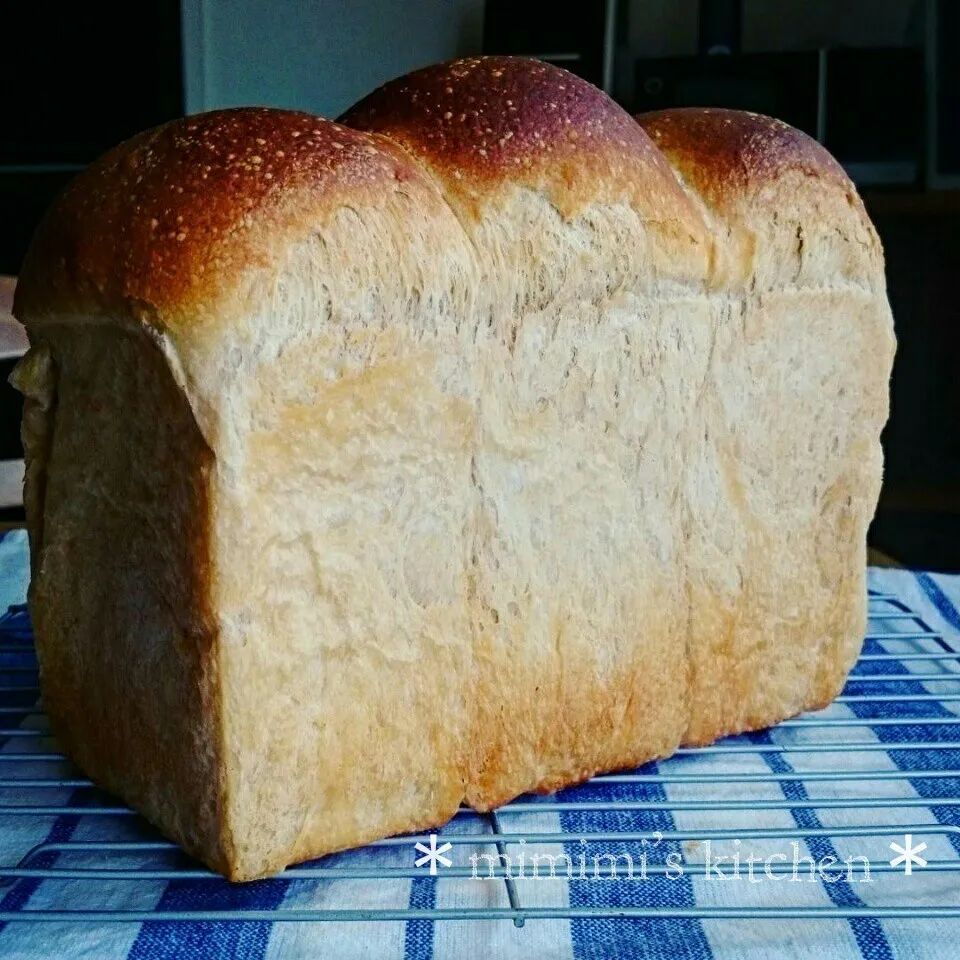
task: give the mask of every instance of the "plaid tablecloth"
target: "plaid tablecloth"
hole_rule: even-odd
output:
[[[432,879],[413,841],[341,854],[317,863],[324,868],[394,867],[407,876],[382,879],[337,879],[303,870],[263,882],[237,886],[201,875],[135,816],[84,815],[83,808],[116,802],[81,784],[42,789],[10,785],[16,778],[80,777],[66,762],[34,764],[14,758],[0,765],[0,804],[68,807],[45,816],[0,814],[0,869],[26,863],[37,875],[0,878],[0,957],[125,958],[312,957],[695,957],[955,957],[960,955],[960,919],[920,917],[921,908],[960,903],[960,786],[960,726],[956,721],[960,682],[908,679],[912,674],[960,676],[960,667],[900,655],[931,650],[929,643],[873,640],[864,648],[868,657],[896,651],[898,660],[884,662],[885,680],[855,680],[824,716],[846,722],[824,726],[796,724],[726,741],[738,751],[690,752],[640,771],[645,776],[595,782],[540,799],[500,819],[507,834],[554,835],[548,844],[506,844],[513,871],[533,851],[570,859],[575,879],[532,877],[529,870],[514,888],[524,908],[586,913],[594,907],[712,909],[717,916],[529,919],[522,928],[500,919],[273,922],[281,910],[479,910],[510,908],[509,890],[501,879],[486,879],[490,844],[455,843]],[[960,648],[960,578],[893,570],[870,570],[871,589],[898,597],[948,643]],[[9,922],[22,911],[91,909],[153,912],[255,910],[251,921]],[[17,531],[0,540],[0,609],[23,601],[27,576],[26,539]],[[155,871],[134,879],[48,876],[50,868],[88,868],[113,863],[96,842],[132,843],[123,870]],[[884,865],[897,855],[890,842],[905,844],[908,824],[928,866],[914,865],[910,877],[899,867],[865,878],[859,858]],[[36,725],[35,693],[17,690],[5,674],[3,728]],[[728,908],[853,909],[855,917],[735,919],[721,915]],[[0,620],[0,637],[7,663],[16,662],[16,645],[31,643],[26,613],[16,611]],[[478,818],[465,813],[440,833],[439,841],[478,832]],[[862,750],[807,752],[777,747],[853,741],[866,745]],[[0,737],[0,755],[23,755],[23,737]],[[917,621],[880,621],[883,635],[917,629]],[[906,907],[906,916],[880,919],[862,914],[887,907]],[[877,661],[861,660],[854,676],[877,676]],[[717,866],[717,857],[739,853],[741,869],[734,877],[730,859]],[[621,864],[616,882],[594,866]],[[624,880],[626,854],[638,873]],[[886,828],[872,836],[862,836],[863,825]],[[892,722],[899,718],[920,718],[918,726]],[[604,843],[582,842],[597,834],[608,835]],[[41,852],[22,860],[39,843]]]

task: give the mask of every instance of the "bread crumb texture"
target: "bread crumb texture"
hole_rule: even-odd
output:
[[[528,790],[551,790],[824,705],[839,691],[859,649],[865,622],[865,534],[878,498],[893,337],[879,242],[852,185],[819,145],[770,118],[710,109],[630,117],[598,90],[563,70],[521,58],[474,58],[423,69],[375,91],[336,123],[282,110],[232,109],[176,121],[121,145],[77,178],[46,216],[27,258],[14,305],[34,344],[15,377],[26,398],[27,502],[35,571],[30,594],[48,713],[67,750],[95,780],[126,799],[194,854],[235,880],[261,877],[299,860],[447,821],[463,802],[484,811]]]

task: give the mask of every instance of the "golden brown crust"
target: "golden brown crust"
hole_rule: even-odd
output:
[[[307,234],[332,211],[350,202],[377,202],[378,196],[419,175],[408,159],[391,144],[305,113],[268,109],[239,108],[212,112],[175,121],[141,134],[113,149],[76,178],[51,207],[38,229],[24,263],[16,293],[15,314],[34,323],[45,315],[104,314],[130,316],[171,329],[217,312],[251,267],[273,263],[275,244],[285,248]]]
[[[386,84],[355,105],[340,120],[351,127],[385,134],[427,162],[443,181],[444,188],[475,215],[504,185],[542,190],[565,216],[574,216],[585,204],[625,201],[654,218],[690,217],[689,206],[666,163],[642,129],[615,102],[591,84],[562,69],[520,57],[478,57],[451,61],[419,70]]]
[[[785,285],[815,286],[835,273],[854,286],[868,287],[884,295],[884,274],[881,244],[852,182],[825,149],[807,135],[778,120],[752,113],[717,109],[686,108],[645,114],[637,117],[674,170],[694,203],[702,208],[717,241],[714,272],[734,289],[751,288],[771,290]]]
[[[673,166],[709,203],[719,209],[742,200],[745,193],[764,184],[777,181],[789,170],[798,170],[811,177],[825,178],[846,189],[852,190],[852,185],[840,165],[817,141],[782,121],[750,112],[711,108],[679,108],[640,114],[635,119]]]

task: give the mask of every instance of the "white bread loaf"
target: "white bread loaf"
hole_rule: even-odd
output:
[[[486,810],[526,790],[551,789],[823,705],[839,691],[864,633],[865,533],[878,496],[893,340],[879,243],[851,184],[821,147],[777,121],[725,111],[679,111],[633,120],[596,89],[563,71],[527,60],[485,57],[429,68],[385,86],[335,124],[303,114],[245,108],[170,123],[120,146],[77,178],[41,224],[22,272],[15,308],[33,343],[15,377],[25,396],[26,496],[34,572],[30,593],[47,711],[64,748],[98,783],[127,800],[195,855],[234,880],[263,876],[301,859],[446,821],[462,803]]]

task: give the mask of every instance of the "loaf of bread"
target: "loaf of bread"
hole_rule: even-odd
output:
[[[39,228],[24,266],[14,306],[33,344],[14,377],[25,396],[26,498],[32,549],[31,601],[47,712],[62,746],[97,783],[125,799],[193,854],[234,880],[265,876],[293,862],[448,820],[462,804],[485,811],[529,790],[550,790],[824,705],[839,691],[859,649],[865,621],[865,533],[877,501],[894,342],[879,242],[852,184],[820,145],[776,120],[722,110],[679,110],[633,119],[584,80],[532,60],[483,57],[427,68],[380,88],[336,123],[295,112],[243,108],[189,117],[133,138],[90,167],[59,198]]]

